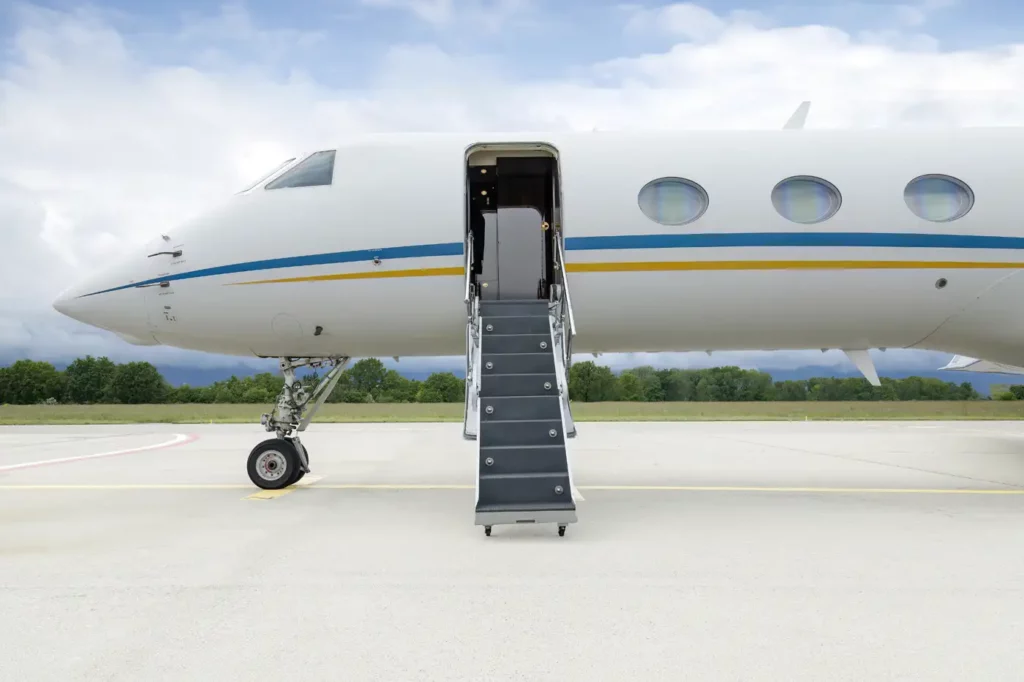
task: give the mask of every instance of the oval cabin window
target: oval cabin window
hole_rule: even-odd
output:
[[[683,225],[697,220],[708,208],[708,196],[704,189],[695,183],[681,178],[660,178],[649,183],[640,190],[638,198],[639,207],[646,217],[662,225]]]
[[[841,195],[835,187],[822,179],[805,176],[790,177],[777,184],[771,194],[772,203],[777,212],[790,221],[805,224],[819,223],[830,218],[837,213],[841,204]]]
[[[974,196],[970,188],[964,183],[952,177],[941,175],[924,175],[913,180],[905,187],[904,196],[907,205],[916,216],[932,222],[948,222],[956,220],[967,214],[973,206]]]

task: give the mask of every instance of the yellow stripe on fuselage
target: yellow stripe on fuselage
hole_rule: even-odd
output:
[[[1024,268],[1024,263],[1020,262],[853,260],[728,260],[724,261],[656,261],[567,263],[567,271],[575,273],[596,272],[724,271],[809,270],[928,269],[1013,269]],[[240,285],[315,282],[366,279],[453,276],[464,276],[465,272],[462,266],[395,270],[386,270],[277,278],[231,283],[227,285]]]
[[[444,267],[442,268],[427,268],[396,270],[390,270],[344,273],[271,279],[232,283],[228,285],[242,285],[280,283],[315,282],[326,281],[365,279],[449,276],[464,276],[465,270],[461,267]]]

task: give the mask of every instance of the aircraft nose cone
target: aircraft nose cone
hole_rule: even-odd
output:
[[[158,341],[153,337],[140,289],[117,287],[125,280],[130,280],[128,275],[115,271],[84,280],[61,292],[52,302],[52,307],[60,314],[86,325],[112,332],[124,340],[137,345],[155,345]]]
[[[138,312],[133,305],[125,307],[125,301],[100,300],[95,296],[87,295],[97,289],[91,288],[94,283],[90,281],[86,281],[67,288],[53,300],[52,307],[61,314],[74,320],[93,326],[107,328],[110,323],[119,321],[126,311],[134,315]]]
[[[82,307],[77,302],[77,297],[73,289],[67,289],[59,294],[53,301],[52,306],[55,310],[63,315],[70,317],[74,319],[78,319],[75,313]]]

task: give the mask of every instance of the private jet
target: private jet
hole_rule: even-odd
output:
[[[310,471],[310,454],[299,439],[351,358],[466,355],[465,438],[477,441],[476,522],[489,535],[494,524],[553,523],[561,536],[577,518],[568,442],[576,435],[566,383],[573,354],[768,349],[842,349],[873,384],[879,383],[869,349],[931,349],[1016,368],[1024,364],[1024,224],[1016,220],[1017,178],[1024,177],[1024,128],[803,130],[806,102],[782,129],[753,131],[603,132],[373,135],[296,154],[262,179],[58,296],[53,307],[71,318],[112,332],[128,343],[278,359],[285,386],[262,425],[275,436],[256,445],[248,457],[247,470],[254,485],[270,490],[294,484]],[[309,391],[295,375],[304,366],[328,370]]]

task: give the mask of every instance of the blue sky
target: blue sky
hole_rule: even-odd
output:
[[[0,239],[16,257],[0,269],[0,364],[25,355],[58,362],[85,352],[187,366],[235,365],[236,360],[166,349],[135,348],[59,316],[48,306],[57,292],[120,251],[174,225],[240,187],[294,150],[320,144],[339,132],[473,129],[778,128],[802,99],[814,100],[808,127],[932,124],[1023,124],[1024,111],[1024,4],[995,0],[909,0],[902,2],[700,2],[544,0],[256,0],[230,3],[43,0],[3,5],[0,16]],[[841,355],[804,352],[602,358],[610,364],[737,364],[782,367],[827,363],[849,367]],[[946,357],[893,350],[878,358],[881,368],[937,367]]]
[[[398,44],[432,44],[454,56],[487,57],[516,77],[541,78],[570,73],[573,68],[611,59],[666,50],[677,41],[671,30],[623,30],[629,19],[639,11],[655,12],[673,4],[651,0],[608,2],[591,0],[295,0],[286,3],[269,0],[217,3],[188,0],[173,3],[133,1],[79,3],[72,0],[47,0],[33,3],[17,3],[0,18],[0,28],[8,36],[20,30],[25,7],[48,8],[61,12],[90,11],[121,32],[132,46],[152,62],[202,64],[197,52],[215,45],[233,58],[306,71],[323,83],[339,87],[366,86],[391,47]],[[993,45],[1020,42],[1024,28],[1024,5],[1007,0],[909,0],[905,2],[822,0],[818,2],[739,2],[706,0],[695,5],[725,19],[742,15],[763,29],[819,25],[839,28],[855,36],[890,33],[928,35],[941,50],[984,49]],[[277,36],[280,45],[288,44],[289,53],[269,56],[263,51]],[[288,36],[303,36],[309,41],[297,51]],[[266,41],[251,40],[258,31]]]

